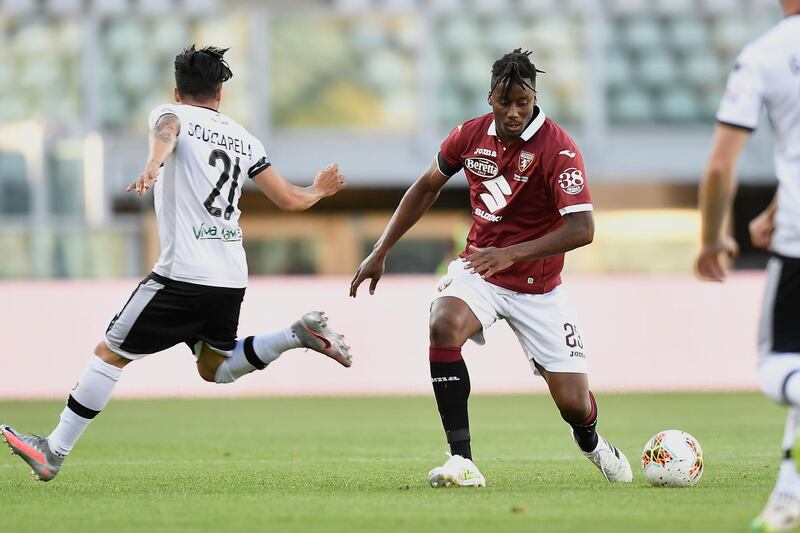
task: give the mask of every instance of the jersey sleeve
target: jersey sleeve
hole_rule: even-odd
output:
[[[463,124],[452,130],[446,139],[442,142],[439,153],[436,160],[438,169],[443,175],[450,177],[457,173],[462,167],[462,156],[464,148],[465,138],[462,134]]]
[[[152,110],[149,116],[148,123],[149,129],[153,129],[160,118],[165,115],[170,114],[174,115],[180,118],[180,115],[176,105],[168,104],[164,104],[158,106]]]
[[[752,55],[745,51],[738,57],[734,67],[729,75],[724,95],[720,104],[716,118],[719,123],[725,124],[750,130],[754,130],[758,123],[763,104],[764,86],[758,66]]]
[[[562,216],[572,213],[592,211],[593,205],[587,179],[584,161],[580,152],[573,142],[559,152],[552,155],[553,163],[548,181],[555,200],[555,206]]]
[[[252,136],[252,153],[248,169],[248,177],[251,179],[263,170],[272,165],[268,158],[262,142],[256,138]]]

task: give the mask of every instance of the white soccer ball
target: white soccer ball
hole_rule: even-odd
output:
[[[704,466],[702,449],[700,444],[692,435],[683,431],[671,429],[659,432],[646,443],[643,450],[641,462],[644,475],[651,484],[655,486],[685,487],[695,485],[701,478]]]

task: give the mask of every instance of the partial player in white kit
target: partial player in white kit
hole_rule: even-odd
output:
[[[711,281],[722,281],[727,273],[723,255],[733,256],[739,251],[734,240],[723,233],[724,222],[735,195],[735,164],[750,134],[756,127],[764,107],[775,135],[774,161],[779,186],[776,197],[767,209],[750,223],[750,235],[754,245],[770,250],[772,254],[767,267],[767,280],[759,329],[759,376],[763,392],[772,399],[789,407],[783,445],[784,455],[776,485],[763,511],[753,522],[753,529],[761,531],[790,530],[800,525],[800,476],[792,459],[800,397],[800,0],[783,0],[784,19],[774,28],[744,48],[731,73],[717,116],[718,124],[701,189],[701,207],[703,219],[702,244],[696,267],[699,278]]]
[[[303,210],[342,189],[346,183],[334,164],[316,175],[313,185],[302,189],[285,181],[271,165],[262,143],[236,122],[218,111],[222,94],[222,84],[233,76],[223,56],[227,49],[190,47],[175,57],[176,104],[158,106],[150,115],[150,151],[143,175],[127,189],[142,195],[153,187],[161,254],[152,271],[139,285],[108,327],[106,334],[72,392],[58,424],[47,438],[19,433],[7,425],[0,425],[0,432],[11,449],[31,466],[34,476],[43,482],[53,479],[87,425],[109,402],[115,384],[127,363],[185,342],[196,356],[198,373],[206,382],[229,383],[255,370],[261,370],[289,349],[305,347],[321,353],[349,368],[352,359],[341,335],[328,328],[324,313],[311,311],[289,327],[264,335],[236,338],[240,309],[247,284],[247,267],[240,226],[238,204],[244,179],[250,179],[282,210]]]
[[[570,425],[573,441],[610,482],[631,482],[631,467],[621,451],[597,433],[598,406],[589,388],[587,356],[574,312],[560,281],[566,252],[591,243],[594,234],[593,209],[582,156],[571,137],[538,107],[535,90],[537,70],[530,60],[530,53],[517,48],[493,63],[488,103],[493,111],[454,127],[429,167],[408,190],[373,251],[361,264],[351,284],[350,295],[355,297],[360,284],[368,278],[372,294],[383,273],[385,258],[391,248],[434,202],[445,183],[462,169],[469,185],[473,222],[464,251],[452,262],[438,286],[430,308],[430,375],[451,458],[429,472],[428,481],[433,488],[485,486],[485,478],[473,462],[468,412],[470,378],[461,350],[468,339],[484,344],[483,331],[499,320],[505,320],[515,333],[533,371],[544,378],[561,416]]]

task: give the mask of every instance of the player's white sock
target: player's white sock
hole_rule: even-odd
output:
[[[98,356],[92,356],[78,383],[72,391],[68,399],[67,404],[61,414],[59,424],[47,438],[51,451],[62,456],[68,455],[79,438],[91,421],[107,404],[111,397],[114,386],[121,375],[123,369],[102,361]]]
[[[294,334],[291,327],[263,335],[238,340],[234,349],[231,354],[218,368],[215,375],[215,382],[220,383],[230,383],[251,372],[265,368],[270,363],[275,360],[284,352],[291,349],[302,347],[302,343]]]
[[[798,474],[797,468],[793,459],[789,458],[782,461],[780,467],[778,477],[779,482],[792,483],[797,483],[800,479],[800,474]]]

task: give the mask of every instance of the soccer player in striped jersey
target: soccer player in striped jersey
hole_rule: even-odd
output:
[[[205,381],[228,384],[255,370],[261,370],[289,349],[304,347],[320,352],[348,368],[352,361],[342,336],[329,328],[323,312],[308,312],[294,324],[279,331],[237,339],[239,315],[247,284],[247,267],[240,228],[238,203],[243,179],[252,179],[261,191],[282,210],[304,210],[342,189],[346,182],[335,164],[318,173],[310,187],[297,187],[284,180],[273,167],[261,142],[235,121],[219,111],[223,84],[233,76],[224,56],[226,49],[190,46],[175,58],[176,103],[158,106],[150,113],[149,155],[142,175],[127,189],[142,195],[153,188],[161,253],[151,273],[140,283],[124,306],[111,322],[69,398],[56,427],[47,438],[19,433],[8,425],[0,425],[0,432],[12,451],[30,465],[36,478],[44,482],[54,478],[83,431],[108,402],[124,367],[133,361],[185,342],[197,358],[197,370]]]

